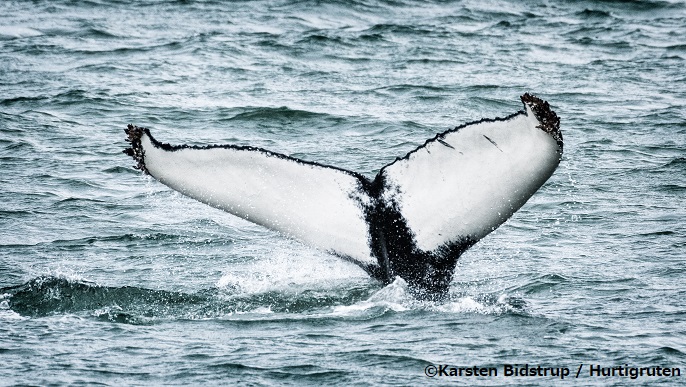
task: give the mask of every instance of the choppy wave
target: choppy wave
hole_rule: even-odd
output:
[[[268,122],[272,125],[277,124],[285,124],[303,121],[331,121],[338,122],[342,119],[329,114],[317,113],[309,111],[288,108],[284,106],[276,108],[272,107],[265,107],[245,108],[241,109],[242,111],[230,116],[225,120],[228,122],[234,121],[241,122],[258,122],[263,121]]]
[[[335,318],[367,319],[381,316],[389,312],[399,313],[413,311],[449,313],[478,313],[482,314],[525,313],[526,303],[521,299],[504,295],[485,294],[476,297],[453,294],[444,301],[419,301],[414,298],[401,278],[380,290],[371,286],[325,289],[307,289],[296,291],[271,290],[245,293],[243,289],[228,286],[206,289],[193,294],[128,286],[106,286],[84,280],[59,276],[40,276],[20,285],[0,289],[2,307],[25,317],[37,318],[56,315],[73,314],[124,323],[143,324],[179,319],[197,320],[214,319],[254,319],[265,320]]]
[[[6,40],[26,38],[37,37],[43,34],[39,31],[32,28],[20,26],[0,26],[0,40]]]

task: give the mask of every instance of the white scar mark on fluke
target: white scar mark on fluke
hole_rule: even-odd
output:
[[[555,171],[564,149],[559,119],[546,102],[527,93],[521,97],[525,109],[504,118],[485,119],[460,126],[437,135],[406,155],[383,167],[373,179],[348,170],[298,159],[259,148],[233,145],[173,146],[157,141],[146,128],[129,125],[126,131],[131,146],[124,151],[136,160],[137,168],[184,195],[282,233],[359,265],[373,277],[387,284],[400,275],[419,298],[439,298],[447,293],[457,260],[463,252],[503,223],[529,199]]]

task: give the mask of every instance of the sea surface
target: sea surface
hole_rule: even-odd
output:
[[[393,385],[682,385],[686,384],[686,2],[673,0],[601,1],[179,1],[4,1],[0,2],[0,385]],[[503,117],[523,109],[518,97],[528,91],[548,101],[561,119],[566,151],[555,174],[509,221],[461,256],[447,301],[414,301],[402,280],[383,287],[356,266],[185,197],[141,174],[125,154],[124,128],[130,123],[151,128],[157,139],[174,144],[247,144],[373,176],[381,167],[412,150],[437,133],[480,118]],[[590,366],[632,368],[679,367],[681,376],[591,376]],[[505,366],[570,369],[570,376],[505,376]],[[449,369],[495,367],[499,376],[445,376]]]

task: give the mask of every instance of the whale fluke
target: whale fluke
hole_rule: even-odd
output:
[[[125,129],[130,145],[124,152],[137,160],[136,168],[185,195],[240,217],[282,233],[359,265],[372,276],[386,284],[401,276],[419,298],[439,298],[447,292],[457,260],[463,252],[504,222],[528,200],[553,173],[562,157],[563,143],[559,119],[547,102],[526,93],[521,98],[525,109],[504,118],[485,119],[460,126],[437,135],[406,155],[383,167],[373,180],[358,173],[335,167],[294,158],[259,148],[233,145],[174,146],[157,141],[148,129],[130,125]]]

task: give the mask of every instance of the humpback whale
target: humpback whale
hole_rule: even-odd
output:
[[[546,101],[527,93],[520,97],[525,109],[503,118],[483,119],[456,127],[438,134],[404,156],[383,167],[373,179],[342,168],[299,159],[256,147],[231,145],[175,146],[157,141],[148,129],[130,124],[125,130],[130,146],[123,151],[136,161],[136,168],[182,194],[278,232],[357,264],[375,279],[387,285],[398,276],[405,280],[415,297],[427,299],[439,298],[447,294],[457,261],[461,254],[504,222],[528,200],[552,175],[561,159],[563,144],[559,118]]]

